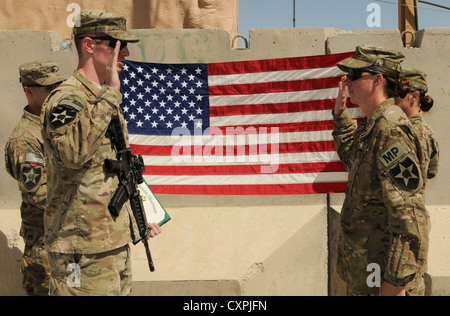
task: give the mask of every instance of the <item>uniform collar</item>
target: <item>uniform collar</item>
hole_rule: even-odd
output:
[[[364,131],[362,133],[359,138],[361,140],[367,137],[370,133],[373,128],[378,120],[383,114],[387,108],[395,104],[395,100],[392,98],[390,98],[377,107],[370,119],[369,121],[366,116],[361,125],[362,125]]]
[[[369,122],[376,122],[380,116],[382,116],[386,109],[391,106],[395,104],[395,102],[394,98],[390,98],[384,102],[379,106],[378,107],[373,114]]]
[[[410,121],[415,121],[422,120],[423,118],[423,112],[421,111],[419,111],[419,113],[411,117],[410,116]]]
[[[96,84],[91,81],[82,74],[79,72],[75,70],[73,74],[73,75],[82,85],[86,87],[87,91],[88,90],[96,97],[99,95],[101,88]]]
[[[28,105],[23,109],[24,113],[23,117],[26,119],[30,120],[35,123],[40,124],[40,116],[35,115],[29,112],[28,109]]]

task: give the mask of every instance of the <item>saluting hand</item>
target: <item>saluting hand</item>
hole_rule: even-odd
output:
[[[120,91],[120,84],[119,73],[117,65],[118,61],[118,57],[120,52],[120,45],[121,45],[120,41],[117,41],[112,55],[108,65],[106,68],[106,78],[105,83],[118,91]]]
[[[343,76],[340,81],[339,84],[339,92],[336,100],[334,112],[335,115],[340,115],[344,110],[346,105],[347,99],[347,92],[348,88],[345,82],[347,80],[347,76]]]

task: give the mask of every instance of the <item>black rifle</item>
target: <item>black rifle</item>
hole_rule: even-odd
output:
[[[119,179],[119,186],[108,206],[110,213],[114,216],[118,216],[124,204],[129,200],[139,231],[140,239],[132,244],[136,244],[141,241],[144,243],[145,248],[150,270],[152,273],[155,269],[151,255],[147,239],[150,232],[148,225],[142,200],[140,193],[137,185],[143,183],[143,174],[145,170],[145,166],[142,156],[136,156],[126,144],[125,138],[119,116],[118,111],[113,111],[112,118],[107,133],[117,151],[117,160],[105,159],[105,169],[107,173],[115,173]]]

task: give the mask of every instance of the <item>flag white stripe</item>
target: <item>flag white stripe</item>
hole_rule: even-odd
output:
[[[275,124],[298,123],[306,122],[323,121],[332,120],[331,112],[330,110],[324,110],[320,111],[313,111],[289,113],[273,114],[242,115],[217,117],[211,117],[210,120],[211,126],[223,126],[244,125]],[[358,108],[351,108],[353,109],[348,109],[352,117],[361,117],[362,114]]]
[[[257,94],[243,95],[217,96],[210,96],[210,106],[214,107],[236,105],[261,104],[278,103],[301,102],[328,99],[335,99],[338,93],[338,88],[328,88],[326,89],[322,89],[302,91]]]
[[[317,79],[335,77],[343,75],[343,72],[336,67],[330,67],[326,68],[281,71],[266,72],[242,74],[218,75],[209,76],[208,78],[209,86],[233,85],[240,84],[247,84],[267,82],[275,82],[299,80]]]
[[[239,145],[243,143],[248,145],[272,143],[276,140],[279,143],[315,142],[320,141],[329,141],[333,140],[330,130],[301,132],[281,133],[272,133],[277,130],[274,128],[267,128],[268,134],[260,136],[256,135],[250,135],[239,133],[240,129],[230,127],[228,134],[226,131],[224,136],[218,133],[212,135],[200,136],[183,136],[174,134],[170,136],[151,136],[134,134],[130,135],[130,143],[132,144],[146,146],[166,146],[198,144],[201,143],[204,145],[216,144],[231,145]],[[250,131],[250,129],[244,130],[243,130],[244,133]],[[233,132],[237,134],[235,136]]]
[[[221,155],[213,156],[204,156],[202,152],[191,152],[190,155],[180,155],[178,149],[175,148],[172,156],[143,156],[144,164],[150,166],[202,166],[225,165],[270,165],[296,163],[310,163],[333,162],[339,162],[340,160],[336,152],[314,152],[292,153],[284,153],[280,154],[276,153],[266,154],[261,154],[258,148],[258,155],[239,155],[229,154],[225,152]]]

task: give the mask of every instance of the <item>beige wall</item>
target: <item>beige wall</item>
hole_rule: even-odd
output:
[[[333,295],[342,294],[341,284],[336,277],[334,270],[338,214],[343,198],[342,194],[330,195],[330,209],[325,195],[257,197],[233,196],[158,196],[173,218],[164,228],[163,234],[150,241],[156,272],[149,273],[142,245],[132,246],[135,295]],[[375,31],[343,32],[327,28],[281,28],[250,30],[250,49],[231,49],[229,32],[213,30],[135,30],[142,42],[131,46],[131,60],[166,63],[211,62],[316,55],[353,50],[357,44],[372,44],[400,49],[407,57],[406,65],[421,68],[429,73],[430,92],[437,104],[426,118],[435,130],[441,146],[441,166],[439,176],[430,183],[427,200],[432,220],[428,289],[432,289],[435,294],[450,294],[450,233],[448,226],[450,215],[450,199],[446,182],[450,167],[444,163],[450,152],[450,144],[446,137],[450,97],[448,78],[450,67],[450,29],[428,29],[420,32],[417,44],[421,47],[406,49],[402,47],[400,35],[397,31]],[[19,84],[17,66],[32,59],[50,58],[59,63],[65,76],[69,76],[76,65],[76,55],[72,50],[62,51],[58,49],[63,35],[51,32],[29,31],[0,31],[0,98],[2,102],[0,109],[0,148],[4,147],[6,140],[20,116],[26,101]],[[0,164],[0,210],[2,217],[0,224],[0,295],[22,295],[17,259],[20,259],[23,243],[18,235],[20,220],[18,208],[20,201],[16,183],[7,175],[4,166]]]
[[[75,10],[70,4],[78,4],[81,10],[90,9],[100,9],[109,11],[127,18],[129,28],[138,29],[158,28],[213,29],[225,30],[234,35],[238,33],[238,0],[115,0],[7,0],[2,0],[0,14],[0,30],[50,30],[58,32],[65,37],[70,37],[72,28],[67,24],[68,17],[71,23]]]

